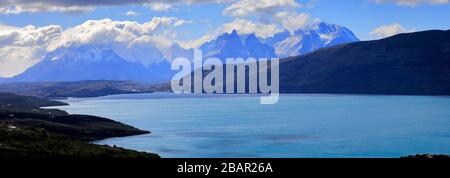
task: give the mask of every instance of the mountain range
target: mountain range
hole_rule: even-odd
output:
[[[88,44],[77,46],[61,47],[49,53],[39,62],[22,73],[11,78],[0,78],[0,82],[31,82],[54,81],[110,80],[128,80],[149,83],[161,83],[170,80],[174,73],[170,68],[170,60],[179,57],[189,57],[193,56],[193,49],[185,49],[174,43],[167,51],[158,51],[153,47],[144,58],[155,59],[160,62],[146,63],[129,59],[109,46]],[[353,42],[358,40],[351,31],[342,26],[324,23],[319,23],[312,28],[305,30],[299,30],[292,34],[288,32],[284,32],[277,34],[270,38],[264,39],[259,38],[254,34],[240,35],[235,29],[230,33],[225,33],[199,47],[203,52],[203,58],[216,57],[224,60],[229,57],[239,57],[270,58],[291,56],[305,54],[321,48],[339,44]],[[150,50],[143,46],[143,50]]]
[[[280,59],[280,93],[320,93],[343,94],[384,94],[407,95],[450,95],[450,31],[435,30],[402,34],[379,40],[348,43],[321,49],[304,55]],[[127,82],[95,81],[90,82],[42,83],[22,83],[0,84],[0,91],[7,92],[18,92],[22,94],[38,96],[95,96],[99,94],[128,93],[153,91],[167,91],[171,85],[167,83],[154,87]]]

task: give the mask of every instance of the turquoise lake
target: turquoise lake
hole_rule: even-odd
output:
[[[278,103],[274,105],[260,105],[259,97],[241,96],[182,96],[162,93],[148,94],[120,95],[92,98],[62,100],[71,104],[69,106],[57,107],[71,113],[95,115],[105,117],[131,125],[141,129],[150,130],[152,134],[102,140],[94,143],[113,145],[137,150],[153,152],[167,158],[198,157],[202,158],[251,157],[298,158],[371,157],[397,157],[419,153],[450,154],[450,97],[418,96],[382,96],[360,95],[281,95]]]

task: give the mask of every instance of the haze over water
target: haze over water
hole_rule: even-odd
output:
[[[237,96],[224,97],[220,96],[199,97],[193,96],[183,97],[160,93],[150,94],[118,95],[94,98],[65,100],[71,106],[58,107],[72,113],[102,116],[153,132],[148,135],[106,139],[95,143],[113,145],[133,149],[157,153],[164,157],[325,157],[397,157],[421,153],[450,154],[450,97],[412,96],[380,96],[356,95],[281,95],[277,105],[260,105],[259,97]]]

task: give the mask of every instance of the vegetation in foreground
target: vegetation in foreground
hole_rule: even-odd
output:
[[[106,146],[89,143],[91,141],[114,137],[137,135],[151,133],[109,119],[85,115],[71,115],[62,110],[52,109],[41,109],[40,107],[60,105],[64,105],[66,103],[51,101],[44,99],[33,97],[23,96],[7,93],[0,93],[0,158],[103,158],[130,158],[134,159],[139,158],[145,159],[150,158],[158,158],[158,155],[115,147]]]
[[[139,159],[158,158],[158,155],[115,147],[113,147],[102,145],[96,145],[62,135],[52,133],[42,128],[32,127],[24,127],[7,124],[0,124],[0,158],[60,158],[81,159],[85,158],[94,159]]]

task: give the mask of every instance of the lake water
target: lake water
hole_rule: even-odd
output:
[[[72,113],[96,115],[109,118],[153,132],[147,135],[106,139],[95,143],[101,144],[116,145],[121,147],[157,153],[164,157],[274,157],[278,158],[305,157],[397,157],[419,153],[450,154],[450,97],[406,96],[329,95],[282,95],[278,104],[272,105],[259,105],[259,97],[239,96],[226,97],[218,96],[199,97],[193,96],[183,97],[160,93],[151,94],[120,95],[85,99],[66,99],[70,106],[58,107]]]

